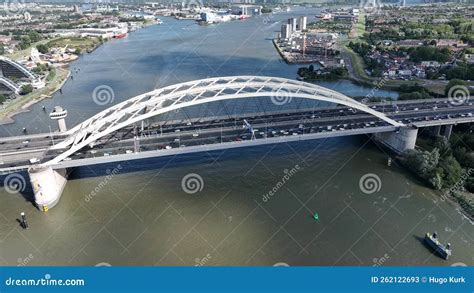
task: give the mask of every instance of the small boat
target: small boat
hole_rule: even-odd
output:
[[[119,33],[121,34],[117,34],[112,37],[116,39],[121,39],[127,36],[127,33]]]
[[[451,245],[452,244],[448,243],[445,245],[441,244],[438,239],[437,233],[435,231],[433,234],[427,233],[426,232],[425,239],[424,239],[426,244],[432,248],[435,252],[436,253],[446,260],[450,257],[452,252],[451,249]]]

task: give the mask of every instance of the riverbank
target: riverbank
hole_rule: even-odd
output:
[[[44,99],[49,98],[56,92],[60,90],[72,74],[68,68],[70,63],[78,59],[79,56],[86,53],[91,53],[107,41],[99,38],[91,37],[58,37],[60,38],[46,39],[41,41],[33,45],[44,44],[51,48],[56,47],[63,48],[72,47],[76,49],[76,52],[70,55],[78,57],[66,60],[64,66],[55,68],[56,73],[53,79],[47,82],[46,86],[44,88],[36,90],[29,94],[23,96],[19,96],[7,105],[4,106],[0,113],[0,125],[14,123],[13,117],[18,114],[23,113],[28,111],[28,108]],[[14,55],[10,55],[10,58],[14,56],[18,59],[25,59],[30,55],[31,47],[24,50],[16,52]]]
[[[437,200],[449,202],[448,203],[452,206],[458,210],[461,215],[467,219],[472,223],[474,223],[474,194],[466,191],[455,190],[451,187],[452,188],[446,188],[438,191],[438,196]],[[428,185],[431,185],[426,179],[422,177],[414,170],[407,166],[402,157],[398,157],[398,162],[412,175],[422,180]],[[458,182],[457,185],[458,185],[464,182]]]
[[[4,107],[0,113],[0,125],[8,124],[14,122],[14,116],[20,113],[27,112],[29,107],[33,105],[46,98],[50,98],[52,94],[59,90],[69,78],[71,73],[68,69],[64,68],[56,68],[56,73],[53,79],[44,87],[24,96],[20,96],[15,99],[10,103]]]
[[[28,265],[94,265],[103,261],[115,265],[194,265],[196,258],[207,255],[212,247],[217,247],[219,253],[212,251],[212,265],[270,265],[283,261],[292,266],[327,265],[374,265],[387,252],[390,257],[383,265],[412,265],[445,266],[458,262],[473,265],[474,242],[467,236],[474,235],[474,228],[448,203],[433,200],[439,197],[439,193],[425,186],[394,164],[388,168],[386,154],[372,144],[367,136],[352,136],[261,147],[143,160],[122,163],[123,169],[111,180],[107,180],[108,172],[117,164],[110,164],[76,168],[65,188],[59,204],[47,214],[39,212],[19,194],[11,194],[0,188],[0,213],[6,216],[5,225],[0,225],[0,235],[6,235],[0,251],[0,262],[13,266],[34,250],[19,233],[24,233],[33,244],[43,244]],[[56,101],[68,111],[67,125],[76,125],[110,106],[92,103],[91,90],[100,85],[109,85],[114,91],[114,105],[155,88],[213,76],[254,75],[294,78],[297,68],[280,61],[268,37],[274,35],[275,28],[257,18],[213,27],[203,27],[169,18],[164,27],[151,27],[129,35],[125,41],[113,41],[71,64],[81,72],[63,87],[64,96],[54,95],[52,100],[44,100],[52,106]],[[15,116],[16,123],[0,127],[0,136],[19,134],[23,125],[29,125],[28,133],[47,133],[51,120],[40,112],[42,102],[33,107],[34,111]],[[256,98],[231,103],[214,103],[216,107],[198,106],[200,116],[219,115],[256,109],[264,110],[273,105],[269,99],[262,105]],[[438,231],[442,239],[448,239],[456,249],[449,261],[434,256],[419,240],[428,231]],[[364,96],[372,90],[344,80],[318,83],[347,95]],[[302,168],[270,201],[263,203],[261,199],[297,162]],[[203,179],[203,190],[191,196],[182,191],[182,178],[188,173],[196,173]],[[360,190],[360,179],[367,173],[376,174],[381,180],[369,195]],[[20,211],[26,212],[31,229],[18,231],[17,217]],[[102,186],[105,179],[107,183],[91,201],[85,203],[84,198],[98,185]],[[180,119],[190,113],[182,111],[164,119]],[[284,21],[289,14],[274,14],[274,21]],[[128,202],[131,209],[121,209],[121,200]],[[320,219],[316,224],[312,217],[317,211]],[[299,8],[302,14],[308,14],[308,8]],[[304,103],[300,105],[311,107],[316,103]],[[282,231],[280,222],[287,223]],[[288,106],[296,105],[296,98]]]
[[[382,77],[378,78],[374,78],[367,75],[365,71],[365,65],[362,57],[347,46],[347,39],[345,42],[341,42],[341,53],[348,69],[349,75],[347,79],[355,83],[366,86],[375,86],[380,89],[395,90],[397,91],[400,86],[412,86],[416,84],[422,87],[434,95],[445,95],[445,89],[448,84],[449,80],[434,80],[424,79],[402,80],[387,79]],[[474,85],[474,82],[470,81],[468,85]]]
[[[374,86],[374,84],[377,84],[379,88],[383,89],[392,90],[397,90],[400,86],[405,85],[410,85],[422,81],[415,80],[411,81],[395,80],[385,80],[384,78],[384,83],[380,84],[380,80],[383,78],[374,78],[370,77],[366,74],[365,69],[364,62],[360,56],[350,48],[343,44],[340,45],[341,53],[345,62],[346,66],[348,70],[348,76],[345,78],[355,83],[366,86]]]
[[[277,37],[272,40],[274,46],[281,57],[287,64],[310,64],[314,63],[322,66],[326,66],[329,64],[338,63],[334,58],[325,58],[325,59],[321,56],[317,56],[309,54],[304,55],[300,53],[293,53],[285,51],[279,44]]]
[[[400,162],[405,168],[424,181],[428,186],[441,192],[440,200],[448,200],[455,204],[462,213],[470,220],[474,222],[474,168],[474,151],[472,151],[473,135],[466,132],[467,126],[459,125],[453,132],[451,139],[447,139],[443,136],[435,136],[424,133],[420,136],[417,143],[417,149],[406,151],[399,158]]]
[[[74,61],[82,54],[86,52],[89,53],[93,51],[105,42],[102,39],[86,37],[59,37],[57,38],[41,40],[28,48],[7,56],[10,58],[17,59],[27,59],[31,53],[31,48],[36,46],[39,44],[43,44],[50,48],[67,48],[68,46],[76,48],[76,52],[70,54],[76,58],[70,58],[64,61],[66,65],[62,66],[54,67],[55,76],[50,80],[46,76],[46,85],[44,88],[35,90],[27,95],[19,95],[8,104],[3,106],[0,113],[0,125],[9,124],[14,122],[13,118],[16,114],[27,112],[29,107],[47,98],[49,98],[62,87],[69,78],[71,74],[68,68],[69,64]]]
[[[341,43],[340,49],[341,47],[340,53],[347,69],[343,74],[334,74],[328,79],[322,78],[309,78],[306,76],[298,75],[298,79],[307,81],[330,80],[347,80],[352,82],[355,84],[367,87],[377,88],[379,90],[399,91],[400,86],[411,86],[415,84],[419,84],[425,88],[430,92],[434,94],[444,94],[445,84],[437,80],[436,83],[429,81],[414,80],[410,81],[396,80],[390,80],[382,78],[372,78],[367,75],[364,69],[364,64],[362,58],[356,53],[346,46]],[[311,59],[305,60],[292,60],[289,55],[284,52],[277,43],[277,39],[273,39],[273,43],[279,54],[287,64],[316,64],[321,65],[320,61]]]
[[[288,52],[285,52],[283,48],[278,44],[278,38],[277,40],[276,38],[272,40],[274,46],[281,57],[287,64],[303,64],[318,63],[318,61],[310,58],[306,59],[300,58],[297,57],[303,55],[298,53],[293,54]]]

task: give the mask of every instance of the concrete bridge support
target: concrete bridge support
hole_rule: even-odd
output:
[[[379,133],[375,134],[375,139],[392,150],[397,153],[401,153],[409,149],[414,149],[415,147],[418,132],[418,128],[408,127],[401,127],[398,131],[394,132]]]
[[[437,136],[443,136],[447,138],[449,141],[450,135],[451,137],[452,129],[453,125],[437,125],[439,126],[430,127],[431,134],[436,137]]]
[[[39,209],[45,212],[49,209],[55,206],[58,202],[60,198],[67,181],[67,169],[61,169],[55,170],[50,167],[41,167],[31,167],[28,171],[33,189],[35,197],[35,201]]]
[[[444,131],[443,132],[443,136],[447,138],[449,141],[452,131],[453,125],[445,125]]]

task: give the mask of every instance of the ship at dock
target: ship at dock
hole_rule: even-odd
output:
[[[124,32],[126,33],[119,33],[114,35],[113,38],[116,39],[121,39],[126,37],[128,33]]]
[[[441,244],[438,238],[438,236],[436,232],[432,233],[434,234],[426,233],[425,238],[424,240],[427,245],[434,250],[434,252],[446,260],[448,259],[452,252],[450,242],[445,245]]]

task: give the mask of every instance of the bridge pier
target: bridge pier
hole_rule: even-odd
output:
[[[50,167],[37,167],[33,166],[28,171],[33,189],[36,203],[39,209],[45,212],[49,209],[55,206],[58,202],[60,198],[67,181],[67,169],[62,169],[54,170]]]
[[[418,128],[408,127],[401,127],[397,132],[376,133],[374,137],[380,143],[386,146],[397,153],[401,153],[405,151],[405,150],[414,149],[415,147],[418,132]]]
[[[449,141],[452,131],[453,125],[437,125],[439,126],[430,127],[431,133],[434,136],[443,136],[447,138]]]
[[[441,131],[441,125],[437,125],[439,126],[435,126],[430,129],[432,129],[432,133],[435,137],[440,135]]]
[[[452,132],[453,125],[445,125],[444,131],[443,134],[444,137],[449,140]]]

